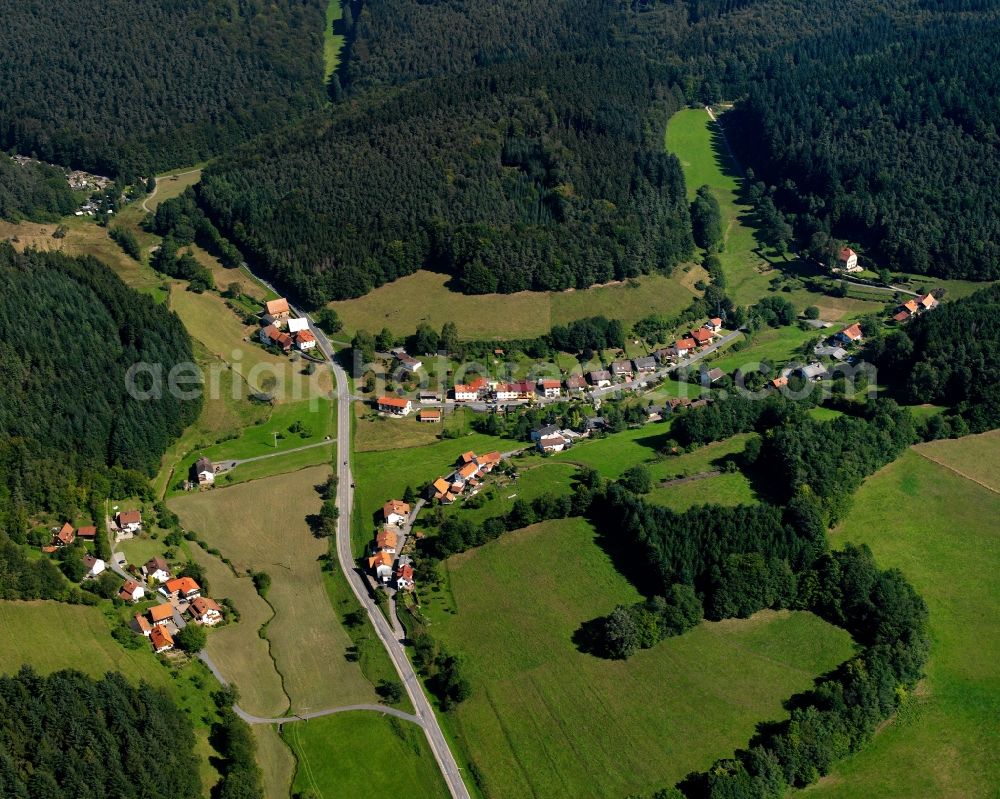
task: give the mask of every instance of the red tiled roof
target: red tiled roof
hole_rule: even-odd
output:
[[[376,544],[378,549],[395,549],[398,542],[398,538],[396,532],[390,528],[383,528],[378,534],[376,538]]]
[[[856,323],[844,328],[840,334],[854,341],[858,340],[862,338],[862,333],[860,324]]]
[[[701,328],[696,330],[691,331],[691,337],[700,344],[704,344],[709,342],[714,338],[711,332],[704,328]]]
[[[162,626],[155,626],[151,632],[150,638],[155,650],[159,650],[167,648],[172,648],[174,644],[172,637]]]
[[[408,515],[411,510],[411,505],[400,500],[391,499],[383,505],[383,512],[384,518],[388,518],[391,514]]]
[[[287,300],[284,298],[277,298],[277,299],[265,302],[265,306],[267,313],[273,316],[280,314],[289,313],[290,309]]]
[[[687,350],[693,349],[697,346],[697,342],[694,339],[689,337],[675,341],[675,349],[680,350],[684,349]]]
[[[410,401],[404,398],[388,396],[383,396],[378,398],[377,403],[379,406],[383,406],[395,408],[406,408]]]
[[[141,514],[139,510],[131,510],[127,511],[122,511],[118,513],[118,517],[119,523],[123,525],[128,524],[141,522]]]
[[[166,589],[168,593],[181,592],[185,594],[195,591],[200,591],[200,586],[191,578],[186,576],[169,580],[165,583]]]
[[[165,621],[173,618],[173,606],[168,603],[161,603],[150,608],[148,612],[150,619],[154,624],[158,622]]]
[[[92,525],[82,526],[77,529],[77,536],[85,538],[91,538],[96,537],[97,527]]]

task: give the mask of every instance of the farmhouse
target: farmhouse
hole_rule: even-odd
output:
[[[612,385],[611,374],[609,370],[593,370],[588,375],[588,382],[594,387],[606,387]]]
[[[401,525],[408,519],[411,509],[409,504],[400,500],[391,499],[383,507],[383,517],[386,524]]]
[[[855,323],[840,331],[835,338],[847,344],[857,343],[863,341],[863,336],[860,325],[861,324]]]
[[[292,338],[286,333],[280,330],[273,324],[263,327],[260,333],[260,341],[266,345],[276,346],[284,352],[290,351],[293,344]]]
[[[939,305],[939,301],[934,297],[932,293],[927,294],[918,298],[918,302],[922,310],[932,310]]]
[[[128,511],[122,511],[118,513],[116,519],[118,527],[125,532],[133,534],[140,531],[142,526],[141,514],[139,510],[130,510]]]
[[[279,298],[265,302],[265,311],[272,319],[279,320],[286,320],[290,315],[290,310],[288,302],[285,298]]]
[[[635,358],[632,362],[636,373],[647,373],[655,371],[656,365],[656,361],[654,357],[650,356]]]
[[[428,409],[424,408],[419,410],[417,414],[417,418],[419,422],[430,423],[441,423],[441,411],[437,409]]]
[[[406,416],[412,411],[412,404],[409,399],[391,396],[383,396],[378,398],[377,403],[378,412],[395,416]]]
[[[63,524],[61,528],[55,533],[52,540],[52,544],[57,547],[63,547],[73,543],[76,537],[76,532],[72,525],[67,522]]]
[[[368,558],[368,564],[370,569],[375,573],[376,577],[384,583],[388,583],[392,576],[393,571],[392,566],[393,560],[392,555],[383,551],[381,551]]]
[[[78,538],[91,541],[95,540],[97,532],[97,526],[89,525],[79,527],[76,532]]]
[[[429,493],[431,497],[449,505],[454,499],[451,494],[451,484],[443,477],[434,481],[430,488]]]
[[[310,330],[306,329],[298,332],[294,334],[294,339],[296,347],[301,351],[305,352],[313,349],[318,345],[314,335]]]
[[[215,476],[215,471],[212,461],[208,458],[203,456],[198,459],[194,466],[194,476],[199,486],[210,486],[214,484]]]
[[[103,560],[88,553],[83,556],[82,561],[86,570],[85,578],[90,579],[94,578],[101,573],[105,571],[106,565]]]
[[[838,268],[842,271],[850,273],[863,271],[863,267],[858,264],[858,257],[855,251],[847,246],[841,248],[838,254],[837,261]]]
[[[156,626],[151,630],[150,639],[154,652],[158,654],[173,649],[174,642],[170,633],[161,626]]]
[[[177,598],[189,601],[200,596],[201,588],[191,577],[180,577],[168,580],[160,589],[160,593],[166,596],[176,595]]]
[[[123,601],[134,603],[140,601],[145,595],[145,591],[144,587],[134,580],[126,580],[118,595]]]
[[[538,381],[538,386],[544,397],[549,398],[559,397],[561,394],[561,382],[556,379],[543,379]]]
[[[167,562],[161,557],[153,557],[144,564],[142,568],[142,573],[147,579],[151,579],[158,583],[162,584],[171,579],[171,573]]]
[[[387,526],[380,531],[376,537],[376,551],[383,551],[392,554],[396,554],[398,543],[398,537],[396,532],[391,526]]]
[[[169,603],[162,603],[151,607],[148,611],[149,620],[154,627],[158,625],[164,625],[173,621],[174,607]]]
[[[213,599],[205,597],[197,597],[189,604],[188,611],[194,620],[200,624],[207,626],[214,626],[223,620],[222,608]]]
[[[691,337],[699,346],[703,345],[710,344],[713,338],[713,333],[704,327],[691,331]]]

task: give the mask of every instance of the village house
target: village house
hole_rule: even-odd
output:
[[[391,499],[383,505],[383,517],[386,524],[395,525],[401,525],[405,523],[409,516],[411,509],[409,504],[400,500]]]
[[[395,573],[396,585],[397,589],[411,591],[414,587],[414,571],[412,565],[407,562],[405,563],[401,561]]]
[[[911,318],[911,314],[905,310],[901,310],[895,314],[892,318],[892,320],[898,323],[902,323],[907,321]]]
[[[840,331],[835,338],[840,341],[848,345],[858,343],[863,341],[863,335],[859,323],[855,323]]]
[[[631,361],[625,360],[620,360],[612,363],[610,368],[611,374],[614,378],[631,378],[633,374],[633,369]]]
[[[196,622],[205,626],[214,626],[223,620],[222,609],[219,604],[212,599],[207,597],[196,597],[190,604],[188,608],[188,612]]]
[[[519,392],[518,388],[519,384],[515,383],[498,383],[494,389],[493,395],[496,402],[508,402],[519,398]]]
[[[633,359],[632,363],[636,373],[640,374],[653,372],[656,368],[656,361],[654,357],[650,356],[646,356]]]
[[[165,625],[173,622],[174,610],[173,606],[169,603],[161,603],[150,608],[147,612],[150,623],[155,627],[161,625]]]
[[[428,492],[431,497],[445,504],[451,504],[454,500],[452,493],[452,484],[446,479],[442,477],[435,480],[430,487]]]
[[[171,579],[161,586],[159,590],[165,597],[176,596],[178,600],[185,600],[190,601],[200,595],[201,589],[197,582],[187,576]]]
[[[674,348],[670,347],[656,349],[653,354],[657,361],[661,364],[671,360],[675,354]]]
[[[132,625],[134,630],[146,637],[150,637],[153,627],[142,613],[137,613],[133,618],[133,623]]]
[[[143,576],[154,581],[159,584],[164,583],[171,579],[171,574],[168,563],[161,557],[157,556],[151,558],[143,565],[142,570]]]
[[[770,381],[770,386],[774,389],[779,389],[788,386],[788,377],[783,375]]]
[[[701,379],[702,385],[707,387],[712,385],[723,379],[726,375],[725,371],[717,367],[701,372]]]
[[[313,349],[318,345],[314,334],[309,330],[303,330],[294,334],[295,345],[300,351],[305,352]]]
[[[393,556],[385,551],[381,551],[368,558],[368,566],[375,574],[376,578],[384,583],[388,583],[392,576],[393,570],[392,566],[393,562]]]
[[[687,356],[697,348],[697,342],[692,338],[688,337],[675,341],[674,348],[675,355],[679,358],[683,358]]]
[[[722,319],[718,317],[710,318],[703,327],[713,333],[719,333],[722,328]]]
[[[104,560],[87,553],[83,556],[82,561],[85,568],[86,568],[85,579],[93,579],[106,570],[106,565]]]
[[[454,398],[456,402],[461,402],[474,401],[479,399],[479,389],[473,385],[469,384],[456,384],[454,387]]]
[[[290,351],[293,345],[293,340],[288,334],[280,330],[273,324],[263,328],[260,332],[260,340],[263,344],[277,347],[284,352]]]
[[[418,397],[420,403],[427,404],[440,402],[441,398],[439,394],[433,391],[424,390],[419,392]]]
[[[116,519],[117,525],[122,531],[130,534],[134,534],[140,531],[142,526],[141,512],[138,510],[131,510],[127,511],[120,511],[117,515]]]
[[[561,451],[568,447],[570,443],[562,434],[557,433],[552,435],[546,435],[539,438],[536,442],[537,449],[545,454],[556,453]]]
[[[412,403],[409,399],[392,396],[383,396],[378,398],[377,403],[377,408],[380,413],[403,417],[407,416],[412,411]]]
[[[560,380],[554,379],[542,379],[538,381],[539,389],[545,398],[551,398],[559,397],[561,394],[561,384]]]
[[[53,546],[60,548],[72,544],[75,540],[76,536],[76,532],[72,525],[67,522],[63,524],[59,530],[53,535],[52,542]]]
[[[583,376],[578,374],[574,374],[568,376],[565,380],[565,386],[568,393],[575,394],[584,390],[586,386],[586,382]]]
[[[198,458],[194,466],[194,474],[196,482],[200,486],[209,486],[214,485],[215,475],[215,471],[213,463],[209,458],[203,456]]]
[[[612,382],[610,370],[594,370],[588,373],[588,381],[592,387],[598,388],[611,386]]]
[[[145,590],[143,586],[134,580],[126,580],[124,584],[120,590],[118,595],[120,599],[127,602],[134,603],[143,599],[145,595]]]
[[[844,246],[839,250],[837,258],[837,268],[841,271],[849,273],[863,271],[863,267],[858,264],[858,257],[855,251],[849,247]]]
[[[376,546],[374,550],[387,552],[391,554],[396,554],[398,543],[398,537],[396,532],[390,525],[380,530],[376,537]]]
[[[603,430],[607,425],[606,418],[599,416],[592,416],[594,417],[589,417],[585,420],[584,425],[585,430],[589,433],[598,430]]]
[[[702,327],[691,331],[691,338],[696,342],[698,346],[703,346],[711,343],[713,339],[713,333],[706,328]]]
[[[939,301],[930,293],[926,294],[926,295],[919,297],[917,301],[923,311],[927,311],[935,309],[939,305]]]
[[[287,331],[290,335],[309,330],[309,324],[307,319],[303,318],[289,318],[287,321]]]
[[[396,352],[396,360],[403,370],[411,374],[415,373],[422,368],[422,361],[409,355],[404,351],[401,350]]]
[[[171,650],[174,646],[174,642],[169,632],[161,626],[156,626],[151,630],[150,639],[154,652],[158,654]]]
[[[441,423],[441,411],[437,409],[431,409],[423,408],[418,411],[417,418],[419,422],[430,423]]]
[[[279,298],[265,302],[265,313],[274,320],[281,321],[288,319],[290,315],[290,308],[286,298]]]
[[[815,362],[806,366],[800,367],[796,371],[802,378],[808,381],[816,381],[820,380],[826,375],[828,370],[822,363]]]
[[[96,525],[80,526],[76,531],[77,537],[88,541],[93,541],[96,539],[97,531]]]
[[[814,354],[831,358],[838,361],[842,361],[847,357],[848,353],[843,347],[835,345],[819,345],[814,348]]]
[[[643,413],[648,421],[651,422],[660,421],[663,417],[663,407],[658,405],[649,405],[642,409]]]

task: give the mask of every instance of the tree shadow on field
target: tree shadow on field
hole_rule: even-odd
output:
[[[604,623],[605,617],[598,617],[582,622],[571,637],[571,641],[580,653],[607,660],[603,638]]]

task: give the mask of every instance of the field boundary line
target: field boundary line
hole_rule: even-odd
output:
[[[942,467],[965,479],[970,481],[991,492],[1000,495],[1000,490],[993,487],[963,472],[951,465],[932,457],[914,446],[912,450],[925,459]]]

